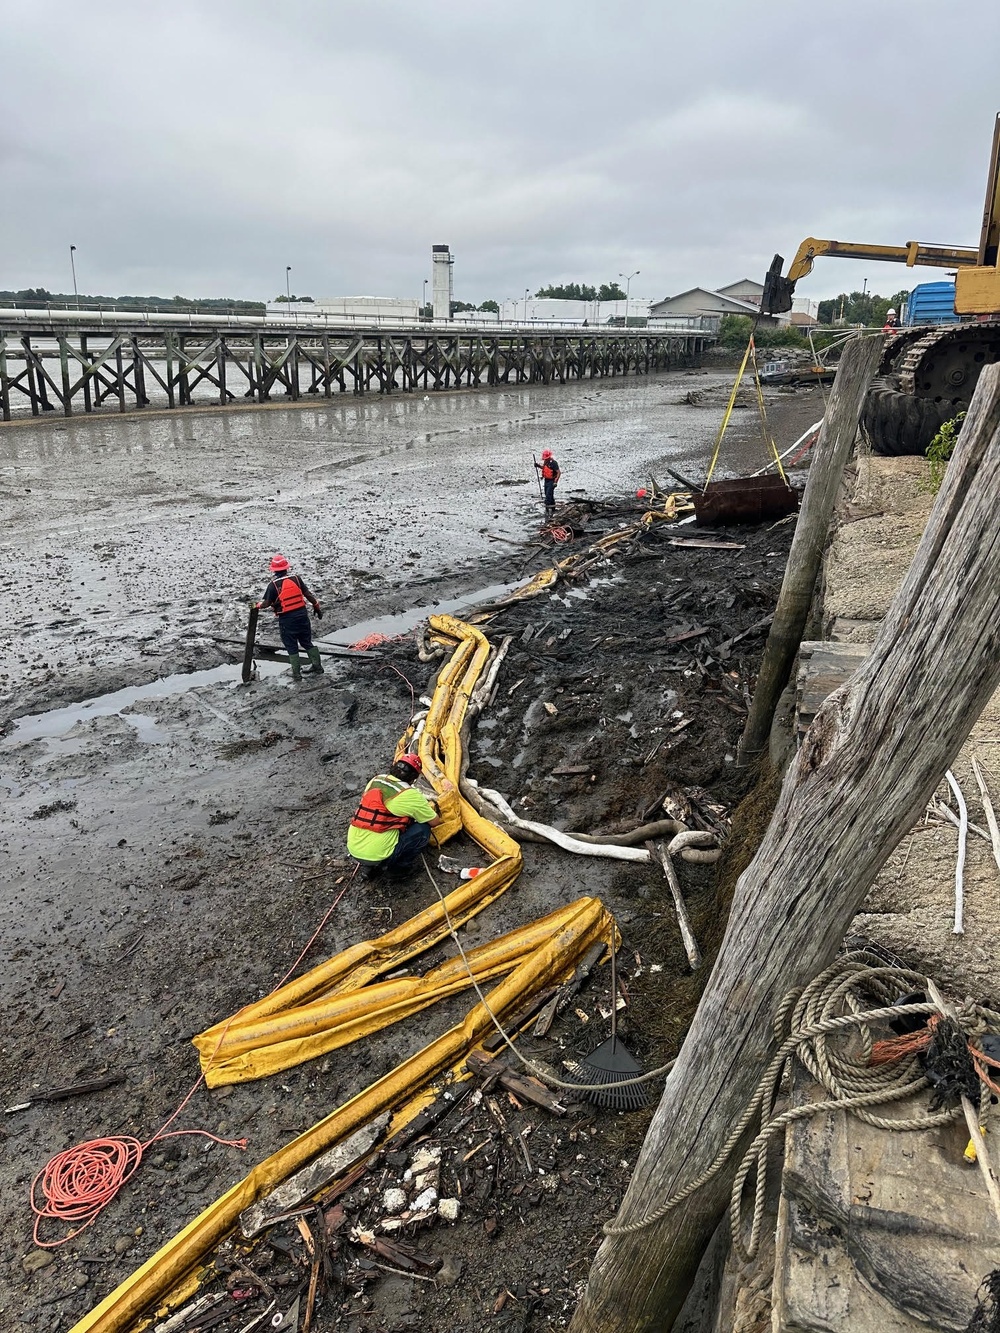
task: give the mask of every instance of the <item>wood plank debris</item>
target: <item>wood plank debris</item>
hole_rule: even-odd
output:
[[[745,550],[745,544],[731,542],[719,540],[703,539],[670,538],[667,543],[674,547],[683,547],[722,550]]]
[[[4,1113],[8,1114],[27,1109],[34,1104],[55,1102],[89,1094],[124,1083],[126,1077],[122,1074],[114,1074],[46,1091],[34,1091],[29,1098],[22,1102],[4,1108]]]
[[[346,1139],[293,1175],[264,1199],[250,1206],[240,1216],[240,1229],[246,1240],[251,1238],[299,1205],[336,1177],[349,1171],[362,1159],[367,1157],[384,1132],[389,1122],[389,1113],[385,1112],[357,1130]]]
[[[466,1066],[470,1072],[478,1076],[485,1076],[496,1072],[499,1085],[523,1101],[533,1104],[558,1116],[565,1116],[566,1109],[554,1094],[538,1079],[526,1073],[516,1072],[501,1062],[499,1057],[492,1058],[473,1051],[467,1059]]]
[[[799,666],[796,684],[796,734],[800,740],[808,730],[818,710],[831,693],[847,681],[867,657],[870,645],[830,641],[810,641],[801,642],[799,657]]]

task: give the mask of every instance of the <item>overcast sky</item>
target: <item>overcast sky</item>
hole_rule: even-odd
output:
[[[452,245],[457,298],[503,300],[550,282],[607,280],[638,269],[631,292],[653,298],[763,274],[775,250],[790,258],[805,235],[881,243],[978,244],[993,121],[1000,106],[1000,5],[990,0],[841,0],[822,8],[799,0],[505,0],[172,0],[171,4],[0,0],[0,288],[72,289],[68,246],[76,244],[80,292],[271,298],[283,290],[287,263],[298,294],[420,296],[433,242]],[[826,260],[798,290],[820,298],[862,286],[888,293],[943,273]]]

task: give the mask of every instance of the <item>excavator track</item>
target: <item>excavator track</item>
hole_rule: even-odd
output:
[[[953,408],[949,417],[968,407],[982,367],[1000,359],[1000,321],[946,326],[929,331],[910,345],[898,367],[900,391],[934,401],[943,408]]]
[[[893,349],[891,341],[880,367],[880,377],[873,382],[862,415],[862,426],[870,440],[874,452],[887,455],[923,454],[942,424],[967,409],[983,366],[1000,360],[1000,321],[938,327],[909,338],[904,346]]]

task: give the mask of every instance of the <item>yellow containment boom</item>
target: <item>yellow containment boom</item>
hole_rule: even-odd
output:
[[[467,951],[468,968],[461,956],[449,959],[421,977],[397,978],[283,1010],[258,1021],[238,1017],[226,1028],[220,1041],[207,1032],[195,1038],[209,1087],[258,1079],[286,1070],[390,1026],[472,986],[469,972],[481,986],[520,965],[563,926],[567,909],[562,908],[496,940]]]
[[[440,795],[445,822],[434,830],[441,838],[463,829],[494,859],[488,868],[444,898],[448,913],[440,901],[376,940],[355,945],[195,1038],[209,1085],[259,1077],[373,1032],[471,983],[460,959],[440,964],[423,978],[390,982],[377,979],[441,940],[453,926],[469,919],[504,892],[522,870],[520,847],[461,798],[457,789],[462,760],[460,734],[473,690],[486,665],[491,646],[480,630],[444,616],[431,618],[432,630],[457,645],[439,677],[418,744],[426,775]],[[506,1022],[539,990],[568,981],[584,954],[597,942],[613,943],[617,937],[614,920],[598,899],[582,898],[494,942],[478,947],[468,955],[473,974],[483,981],[505,971],[509,974],[455,1026],[258,1165],[185,1227],[76,1325],[71,1333],[124,1333],[183,1303],[198,1286],[213,1251],[235,1227],[242,1211],[269,1195],[286,1178],[387,1110],[393,1113],[389,1136],[406,1126],[432,1099],[435,1079],[439,1088],[467,1077],[461,1070],[469,1052],[493,1029],[493,1018]]]
[[[151,1314],[161,1303],[178,1304],[191,1293],[196,1269],[235,1226],[243,1210],[267,1196],[289,1176],[386,1110],[400,1112],[390,1126],[390,1134],[396,1133],[428,1102],[421,1092],[434,1077],[451,1070],[451,1082],[460,1077],[459,1068],[471,1050],[494,1028],[485,1006],[478,1002],[464,1020],[261,1163],[192,1221],[75,1326],[70,1333],[125,1333],[143,1314]],[[538,990],[567,981],[588,949],[599,940],[609,941],[615,929],[613,919],[598,899],[583,898],[562,911],[556,931],[486,996],[491,1009],[502,1021],[516,1011]]]

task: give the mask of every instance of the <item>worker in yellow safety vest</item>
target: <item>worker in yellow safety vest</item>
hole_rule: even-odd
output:
[[[391,767],[388,773],[377,774],[368,784],[348,828],[347,845],[349,854],[363,866],[367,878],[372,879],[384,868],[394,878],[402,878],[413,870],[421,853],[429,845],[432,828],[441,822],[433,797],[429,798],[412,786],[422,769],[421,759],[415,754],[404,754]]]

